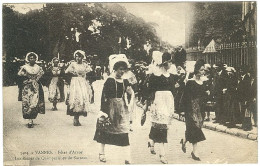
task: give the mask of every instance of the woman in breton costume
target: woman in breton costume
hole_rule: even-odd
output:
[[[127,79],[135,93],[135,92],[137,88],[137,80],[135,74],[131,71],[132,67],[131,64],[123,76],[123,79]],[[133,131],[132,124],[133,126],[133,120],[135,116],[135,105],[133,101],[133,104],[130,106],[128,108],[130,115],[130,131]],[[130,101],[132,96],[128,94],[126,94],[127,101],[131,102]]]
[[[81,50],[78,50],[74,52],[74,56],[75,62],[71,62],[71,63],[65,71],[66,74],[70,74],[72,77],[70,82],[69,93],[67,100],[67,115],[74,116],[74,121],[73,125],[76,126],[81,126],[80,122],[79,121],[79,116],[87,116],[87,113],[90,109],[90,101],[92,96],[91,88],[87,80],[86,79],[86,74],[92,70],[89,65],[83,62],[83,59],[85,59],[85,52]]]
[[[28,119],[28,128],[30,128],[34,127],[33,123],[33,119],[37,119],[36,118],[39,112],[41,114],[45,114],[45,113],[44,92],[41,84],[39,80],[43,75],[44,73],[41,67],[36,64],[36,61],[38,61],[38,56],[37,54],[33,52],[29,52],[26,56],[25,60],[26,60],[27,64],[23,65],[18,73],[19,76],[22,77],[23,82],[22,99],[22,107],[23,117],[24,119]]]
[[[150,66],[148,73],[152,73],[149,79],[149,91],[151,94],[151,103],[152,103],[150,107],[151,119],[152,124],[149,136],[150,141],[148,143],[148,147],[150,147],[150,152],[153,154],[157,154],[154,150],[154,144],[157,143],[159,144],[160,154],[160,161],[164,164],[168,164],[167,160],[165,156],[165,149],[164,144],[167,143],[167,139],[168,125],[171,121],[173,116],[174,110],[174,99],[173,94],[177,85],[175,75],[171,74],[169,70],[171,66],[171,55],[168,53],[162,53],[158,51],[153,51],[153,58],[154,64]]]
[[[48,70],[48,74],[51,79],[48,87],[49,89],[49,94],[48,98],[51,103],[53,103],[53,106],[52,111],[54,111],[58,110],[57,107],[57,103],[59,102],[63,102],[64,100],[64,82],[62,78],[63,73],[64,75],[64,71],[59,65],[59,59],[55,57],[55,58],[52,59],[52,63],[50,68]]]
[[[184,91],[183,100],[183,104],[182,102],[185,112],[185,120],[186,126],[185,137],[186,138],[181,140],[182,148],[183,152],[186,153],[186,142],[188,142],[192,143],[193,147],[193,151],[191,153],[192,159],[200,161],[200,159],[197,154],[197,143],[206,139],[202,130],[203,120],[203,108],[205,103],[205,99],[210,92],[208,91],[207,90],[204,81],[206,80],[204,77],[204,71],[205,69],[204,64],[205,64],[203,60],[198,60],[195,65],[194,70],[194,76],[193,78],[188,80]]]
[[[123,74],[127,70],[128,62],[125,56],[121,56],[121,54],[115,56],[113,55],[110,56],[110,71],[111,75],[107,79],[104,84],[101,100],[101,110],[99,118],[103,116],[110,119],[111,123],[107,128],[101,129],[97,128],[95,133],[94,140],[101,144],[101,149],[99,154],[99,158],[101,162],[106,162],[105,153],[105,144],[120,146],[124,147],[127,158],[125,160],[125,164],[130,164],[130,150],[129,137],[128,135],[130,128],[128,105],[132,105],[134,93],[128,80],[122,78]],[[127,103],[126,93],[130,94],[131,96],[130,104]]]

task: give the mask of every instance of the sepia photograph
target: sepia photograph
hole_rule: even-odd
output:
[[[57,1],[36,3],[37,2],[2,3],[2,66],[3,166],[66,165],[105,165],[190,164],[258,164],[258,121],[257,98],[257,1],[212,1],[128,2],[61,2]]]

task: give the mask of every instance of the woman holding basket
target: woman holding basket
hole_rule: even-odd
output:
[[[106,162],[105,153],[105,145],[107,144],[112,145],[121,146],[125,148],[126,152],[125,164],[130,164],[130,149],[129,138],[128,134],[130,129],[128,105],[131,105],[133,101],[134,93],[128,80],[122,78],[122,77],[128,66],[128,62],[125,56],[118,55],[114,56],[111,56],[115,58],[110,58],[110,70],[114,70],[104,84],[101,100],[101,111],[98,119],[96,132],[94,138],[97,142],[101,144],[101,149],[99,155],[99,160],[102,162]],[[130,104],[126,101],[125,94],[127,93],[131,95]]]

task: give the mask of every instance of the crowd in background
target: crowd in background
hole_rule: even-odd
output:
[[[257,105],[256,101],[257,93],[257,83],[256,72],[252,69],[246,66],[241,67],[236,69],[234,67],[230,67],[222,63],[218,63],[213,65],[207,64],[205,66],[205,77],[204,86],[210,91],[210,95],[205,98],[204,105],[204,120],[207,121],[214,120],[214,123],[219,123],[225,125],[229,127],[236,127],[236,124],[242,124],[242,128],[245,130],[251,130],[253,125],[257,127]],[[146,62],[136,63],[134,71],[138,83],[137,96],[138,102],[145,106],[145,102],[149,97],[148,82],[149,78],[149,74],[147,74],[149,67]],[[179,85],[175,93],[175,109],[176,113],[180,114],[184,112],[182,103],[181,102],[182,97],[185,86],[185,80],[192,78],[193,76],[192,72],[185,71],[186,68],[185,63],[175,63],[174,68],[176,68],[176,72],[174,74],[177,76]],[[215,116],[209,113],[215,112]]]
[[[236,124],[243,124],[242,127],[245,130],[251,130],[253,125],[257,126],[257,109],[256,102],[257,90],[256,74],[255,70],[247,66],[243,66],[239,68],[230,67],[222,63],[218,63],[213,65],[205,64],[205,85],[211,93],[205,100],[204,117],[204,121],[215,120],[214,122],[222,124],[231,127],[236,127]],[[185,88],[185,80],[192,78],[192,72],[187,71],[185,65],[186,55],[185,50],[181,48],[173,60],[173,64],[176,71],[173,73],[177,76],[179,85],[175,93],[175,110],[180,116],[183,111],[181,101],[183,92]],[[147,74],[147,70],[149,70],[149,63],[142,61],[136,62],[130,61],[131,65],[130,71],[135,75],[137,82],[133,88],[136,94],[137,101],[145,106],[145,102],[149,97],[149,92],[148,88],[149,74]],[[104,66],[95,66],[97,65],[89,60],[87,62],[93,70],[86,75],[91,85],[95,81],[101,79],[105,79],[109,73],[108,68]],[[11,63],[11,72],[15,74],[8,74],[9,79],[14,79],[8,83],[4,80],[4,85],[18,85],[20,88],[22,84],[17,77],[17,70],[25,62],[19,61]],[[52,62],[39,61],[38,63],[46,74],[41,78],[43,86],[48,86],[50,78],[47,71],[52,67]],[[61,60],[58,65],[64,70],[75,60],[68,62]],[[64,80],[65,84],[68,84],[69,79],[64,74]],[[20,89],[19,98],[21,98],[21,87]],[[211,113],[215,111],[215,116]]]

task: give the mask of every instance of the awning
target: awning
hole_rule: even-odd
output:
[[[217,52],[216,49],[216,44],[214,40],[212,38],[212,40],[207,46],[203,52],[204,53],[216,53]]]

